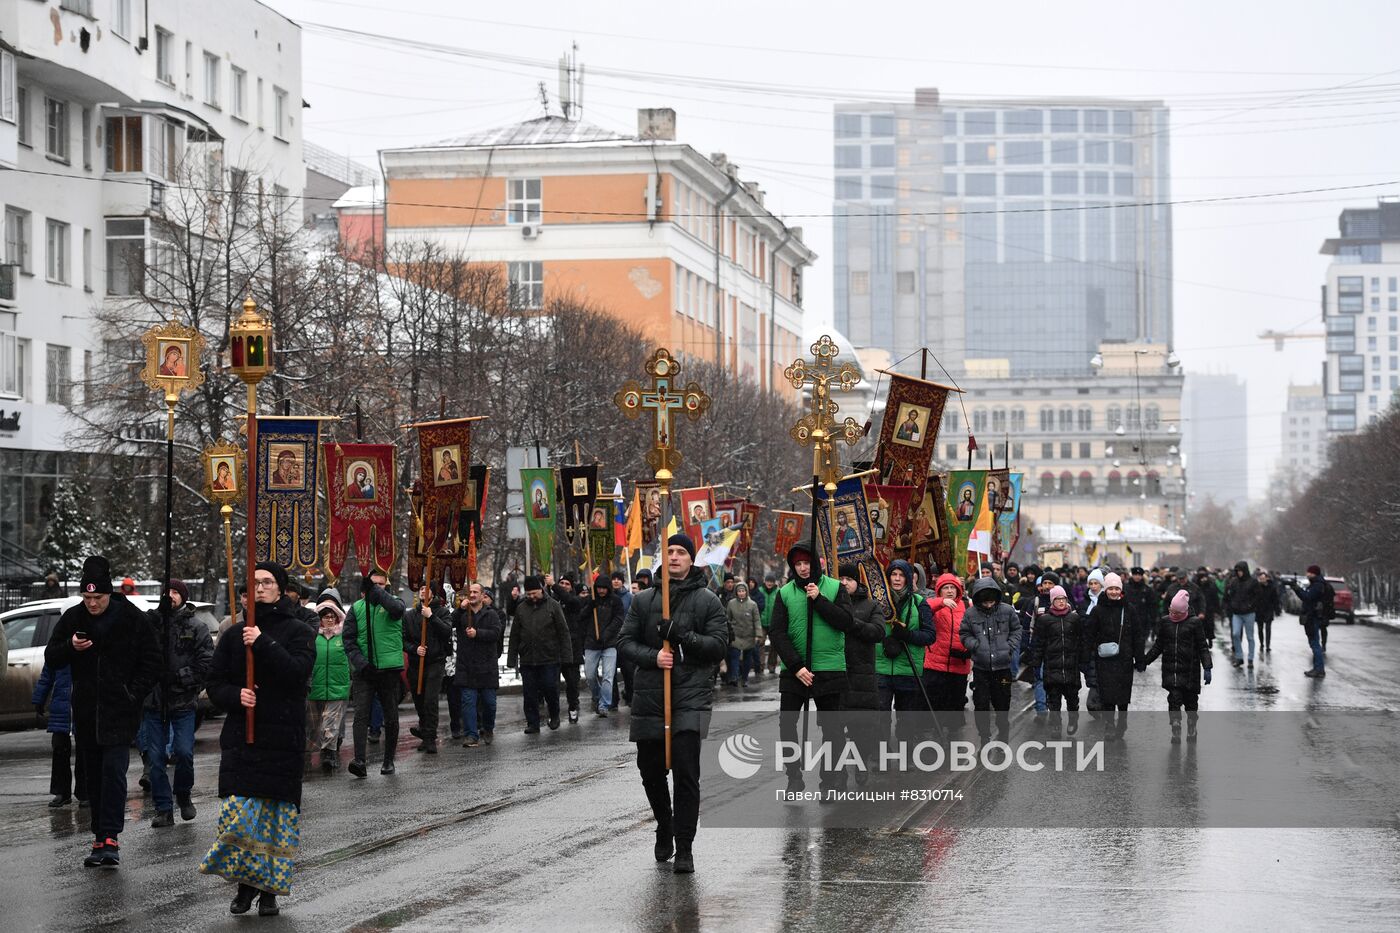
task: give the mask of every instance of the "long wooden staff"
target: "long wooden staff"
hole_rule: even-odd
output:
[[[661,520],[661,564],[660,568],[661,590],[661,609],[662,613],[661,632],[669,632],[671,613],[669,591],[669,581],[668,536],[671,509],[669,484],[662,484],[663,514]],[[665,668],[663,672],[663,707],[665,768],[669,771],[672,767],[672,668]],[[663,637],[662,650],[670,654],[672,649],[669,640]]]
[[[247,536],[247,603],[244,613],[244,628],[255,624],[257,544],[256,540],[257,450],[258,425],[256,411],[256,386],[250,383],[247,388],[248,398],[247,429],[247,482],[248,520],[249,526]],[[252,646],[245,646],[246,689],[255,690],[254,656]],[[255,709],[248,706],[245,710],[245,743],[251,746],[255,741]]]
[[[419,608],[421,624],[421,629],[419,645],[424,648],[424,652],[420,659],[420,663],[417,684],[417,693],[422,695],[424,691],[425,671],[427,660],[427,648],[428,616],[423,612],[425,608],[431,611],[431,605],[432,591],[431,586],[433,570],[434,550],[430,545],[425,572],[425,587],[428,591],[428,599],[423,601],[420,594],[420,601]]]

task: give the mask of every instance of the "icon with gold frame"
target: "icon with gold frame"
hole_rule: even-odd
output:
[[[241,502],[244,496],[242,484],[245,468],[242,447],[220,440],[202,450],[202,456],[205,495],[214,503],[232,505]]]
[[[168,400],[177,399],[182,392],[196,389],[203,383],[204,375],[199,365],[204,345],[203,337],[196,329],[173,322],[150,328],[141,338],[145,348],[146,362],[141,374],[142,380],[154,390],[162,392]]]

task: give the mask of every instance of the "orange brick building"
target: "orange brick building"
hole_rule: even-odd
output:
[[[538,307],[548,295],[573,294],[598,303],[644,333],[648,341],[705,361],[720,360],[743,377],[782,389],[782,369],[803,351],[802,269],[816,258],[802,241],[800,228],[789,227],[765,209],[758,185],[739,181],[738,168],[718,154],[708,159],[675,139],[675,113],[669,110],[642,110],[636,137],[626,137],[582,122],[551,116],[426,146],[381,152],[386,182],[387,243],[431,241],[482,262],[503,264],[522,307]]]

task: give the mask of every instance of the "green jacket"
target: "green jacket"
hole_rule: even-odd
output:
[[[761,611],[761,626],[765,633],[769,631],[771,627],[771,620],[774,608],[778,600],[779,587],[775,587],[770,590],[766,588],[762,590],[764,597],[764,602]]]
[[[348,700],[350,696],[350,663],[344,648],[343,635],[339,632],[328,638],[318,635],[315,640],[315,658],[308,699],[316,701],[327,701]]]
[[[814,601],[809,601],[805,592],[795,580],[790,580],[779,589],[778,596],[782,608],[776,608],[771,623],[784,671],[796,671],[808,665],[808,602],[815,602],[815,618],[812,622],[810,671],[845,671],[845,630],[851,624],[848,602],[839,619],[834,609],[844,593],[838,580],[823,575],[818,582],[819,597]],[[790,650],[784,650],[783,641]]]
[[[927,601],[917,594],[906,603],[902,616],[906,632],[910,637],[902,639],[894,634],[894,620],[888,617],[884,620],[885,640],[881,649],[876,652],[876,672],[881,675],[896,676],[922,676],[926,644],[932,642],[932,637],[925,641],[923,637],[933,632],[932,617]],[[884,650],[884,645],[889,645],[889,651]],[[897,651],[891,658],[890,651]],[[927,625],[923,624],[927,615]]]
[[[344,621],[343,640],[345,651],[354,672],[400,670],[404,668],[402,625],[401,621],[405,612],[405,604],[383,588],[375,586],[369,594],[352,605]]]

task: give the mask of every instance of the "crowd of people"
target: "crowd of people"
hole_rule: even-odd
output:
[[[990,561],[972,578],[938,573],[931,586],[925,567],[896,559],[887,568],[889,601],[876,600],[855,564],[826,575],[804,544],[788,552],[786,579],[743,580],[694,565],[695,545],[682,533],[668,541],[669,614],[649,571],[580,580],[572,574],[507,577],[500,607],[494,590],[474,582],[450,596],[440,583],[422,589],[409,605],[393,593],[388,575],[375,571],[348,604],[334,587],[313,595],[273,563],[258,564],[251,616],[226,620],[216,639],[194,615],[185,583],[172,579],[159,607],[142,613],[114,585],[105,559],[89,558],[82,573],[81,603],[64,613],[51,638],[33,703],[47,714],[53,747],[50,807],[89,807],[94,838],[84,866],[118,866],[130,747],[139,747],[157,829],[197,817],[192,798],[196,712],[201,691],[221,710],[218,837],[200,867],[238,884],[231,911],[273,915],[290,887],[303,775],[308,767],[337,771],[348,720],[353,746],[346,769],[356,780],[368,777],[370,744],[381,747],[380,775],[395,774],[400,702],[413,697],[417,751],[437,755],[441,743],[440,698],[446,693],[449,738],[468,749],[493,743],[502,670],[518,672],[528,736],[579,721],[586,688],[593,715],[606,718],[626,704],[640,775],[657,824],[656,858],[679,872],[694,871],[692,845],[698,821],[700,750],[717,685],[742,690],[754,679],[778,674],[781,731],[791,739],[801,709],[893,711],[897,730],[917,730],[920,712],[963,712],[971,698],[979,740],[1007,739],[1012,683],[1030,684],[1036,712],[1075,735],[1082,704],[1098,715],[1106,740],[1122,740],[1137,673],[1159,660],[1174,742],[1195,739],[1199,691],[1212,680],[1212,644],[1229,631],[1228,656],[1235,667],[1253,667],[1257,654],[1269,654],[1284,587],[1296,592],[1313,657],[1306,676],[1324,678],[1326,633],[1335,595],[1315,565],[1302,582],[1238,564],[1229,572],[1025,566]],[[663,680],[672,677],[672,718],[663,722]],[[803,774],[795,763],[788,770],[788,790],[802,790]]]

